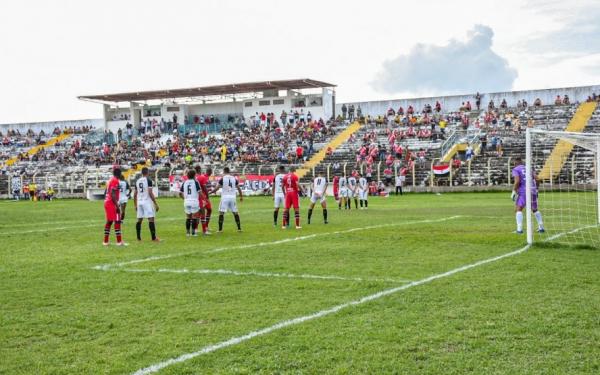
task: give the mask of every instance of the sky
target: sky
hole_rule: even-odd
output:
[[[305,0],[298,2],[275,0],[131,1],[123,0],[53,1],[0,1],[0,123],[102,118],[101,105],[77,100],[80,95],[177,88],[266,80],[310,78],[337,84],[337,102],[373,100],[450,94],[590,85],[600,83],[600,0],[519,0],[483,1],[479,0],[327,1]]]

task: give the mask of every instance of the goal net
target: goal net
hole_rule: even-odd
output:
[[[600,163],[600,134],[547,131],[535,129],[527,129],[525,162],[526,230],[528,243],[550,241],[557,241],[571,245],[580,245],[596,247],[600,245],[600,204],[598,170]],[[540,217],[542,221],[545,233],[538,233]],[[536,207],[541,214],[535,215]]]

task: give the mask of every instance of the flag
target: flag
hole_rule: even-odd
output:
[[[431,168],[433,168],[433,173],[438,176],[442,176],[448,174],[450,171],[450,165],[435,165]]]

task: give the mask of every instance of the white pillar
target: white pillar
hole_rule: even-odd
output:
[[[531,129],[527,128],[526,133],[526,174],[525,179],[526,211],[527,244],[533,244],[532,207],[531,195],[532,189],[532,164],[531,141]]]

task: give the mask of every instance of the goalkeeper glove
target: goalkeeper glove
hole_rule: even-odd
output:
[[[515,191],[512,191],[511,196],[512,201],[514,202],[516,199],[517,195]]]

